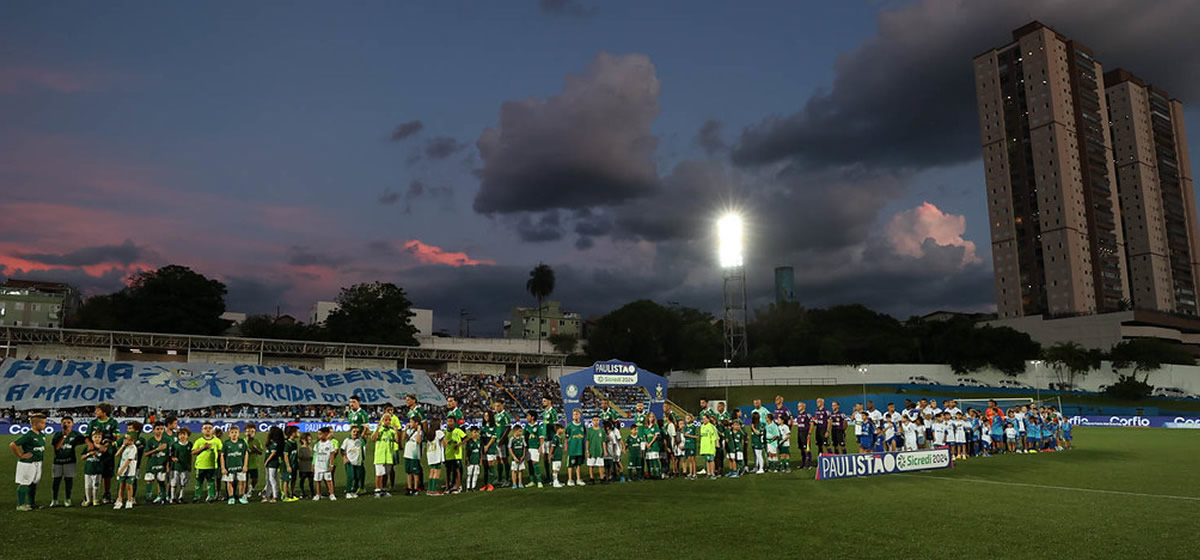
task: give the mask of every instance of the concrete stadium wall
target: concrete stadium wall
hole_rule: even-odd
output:
[[[10,354],[14,357],[23,359],[28,356],[39,358],[50,358],[62,360],[70,360],[113,361],[115,357],[112,349],[104,347],[91,347],[56,345],[17,345],[15,353]]]
[[[910,376],[922,376],[946,385],[956,385],[958,377],[969,377],[991,385],[1002,379],[1014,379],[1028,384],[1036,388],[1047,389],[1049,384],[1058,382],[1058,376],[1052,368],[1041,362],[1028,362],[1026,372],[1015,377],[1010,377],[997,370],[987,369],[963,375],[955,374],[948,365],[925,364],[865,364],[866,374],[860,373],[856,366],[802,366],[753,368],[753,384],[816,384],[907,383]],[[752,381],[748,368],[712,368],[696,372],[676,371],[669,374],[672,383],[700,383],[710,385],[748,384]],[[1158,370],[1150,373],[1148,382],[1155,387],[1177,387],[1192,393],[1200,394],[1200,366],[1165,365]],[[1103,362],[1101,368],[1074,380],[1077,386],[1087,391],[1097,391],[1101,385],[1114,383],[1118,379],[1109,362]],[[1131,374],[1132,370],[1121,370],[1119,374]]]

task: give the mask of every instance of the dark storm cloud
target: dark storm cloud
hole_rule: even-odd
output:
[[[403,194],[389,190],[379,197],[380,204],[387,205],[392,205],[403,200],[403,213],[407,214],[411,213],[414,203],[421,199],[426,198],[442,202],[444,206],[453,199],[454,191],[451,186],[429,186],[420,180],[412,180]]]
[[[896,254],[877,240],[872,240],[860,259],[849,255],[817,257],[800,255],[794,263],[796,272],[795,291],[798,301],[808,306],[821,307],[851,303],[859,303],[902,319],[940,309],[981,311],[990,309],[994,302],[992,269],[989,263],[973,263],[962,266],[964,247],[938,245],[931,240],[926,240],[923,257],[911,258]],[[760,293],[770,289],[768,276],[761,284]]]
[[[1200,74],[1178,69],[1200,67],[1200,34],[1194,33],[1195,22],[1200,20],[1200,2],[1177,0],[1150,3],[1101,0],[963,2],[955,0],[925,0],[880,12],[876,34],[837,60],[832,88],[814,93],[796,114],[772,116],[744,130],[732,154],[734,161],[745,166],[791,158],[807,168],[862,162],[872,167],[914,169],[959,163],[980,157],[971,57],[1012,41],[1010,31],[1036,18],[1092,48],[1106,69],[1125,66],[1177,96],[1195,98],[1200,92]]]
[[[574,16],[581,17],[594,15],[595,9],[584,5],[577,0],[538,0],[539,10],[543,13],[554,16]]]
[[[0,284],[10,278],[39,281],[58,282],[66,283],[76,288],[85,296],[101,295],[116,292],[126,287],[124,280],[131,272],[137,272],[121,268],[111,268],[97,275],[93,275],[80,268],[64,269],[26,269],[10,268],[0,263]]]
[[[695,139],[695,143],[703,149],[707,155],[711,157],[724,150],[728,147],[721,137],[721,131],[722,123],[718,121],[709,119],[705,122],[699,130]]]
[[[526,214],[519,219],[516,224],[516,230],[522,241],[531,242],[543,242],[556,241],[563,238],[563,230],[559,213],[555,211],[549,211],[536,216]]]
[[[651,60],[643,55],[616,56],[600,52],[582,75],[567,75],[563,92],[544,100],[528,99],[503,103],[498,126],[484,130],[476,143],[483,163],[480,189],[473,204],[475,211],[484,214],[505,214],[562,209],[574,209],[613,204],[650,194],[658,187],[658,176],[653,157],[659,140],[651,132],[651,125],[658,114],[659,83]]]
[[[585,251],[591,249],[595,243],[592,237],[582,236],[576,240],[575,244],[575,248],[580,251]]]
[[[451,156],[467,147],[465,144],[459,143],[456,139],[446,136],[440,136],[429,140],[426,145],[424,151],[425,155],[432,159],[439,160],[445,159]]]
[[[223,280],[227,288],[226,303],[227,311],[252,314],[257,313],[273,313],[279,305],[285,304],[284,297],[294,286],[291,282],[277,278],[271,280],[242,276],[228,276]],[[296,317],[300,320],[307,322],[308,317]]]
[[[402,141],[420,132],[424,126],[420,120],[413,120],[397,125],[395,128],[391,136],[391,140],[395,142]]]
[[[289,249],[288,264],[294,266],[315,266],[331,268],[336,268],[346,263],[350,260],[343,256],[332,255],[318,251],[316,251],[304,246],[294,245]]]
[[[158,258],[155,254],[144,247],[136,245],[129,239],[118,245],[106,245],[87,247],[60,254],[46,253],[19,253],[13,256],[29,261],[52,266],[90,266],[108,263],[127,266],[136,262]]]

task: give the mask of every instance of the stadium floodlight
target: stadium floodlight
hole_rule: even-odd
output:
[[[743,265],[743,221],[741,215],[734,213],[728,213],[721,217],[717,223],[719,264],[723,268],[739,267]]]

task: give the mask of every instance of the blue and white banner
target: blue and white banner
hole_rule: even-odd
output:
[[[0,408],[33,409],[87,406],[105,402],[118,406],[154,406],[172,409],[190,409],[221,405],[289,406],[294,405],[337,405],[347,403],[350,396],[358,396],[364,404],[401,403],[407,394],[414,393],[419,401],[433,405],[446,405],[445,398],[423,370],[386,370],[360,369],[344,371],[307,371],[287,366],[234,365],[204,363],[31,360],[5,359],[0,366]]]
[[[1084,416],[1072,416],[1066,420],[1071,424],[1077,426],[1126,427],[1151,427],[1155,428],[1174,427],[1169,424],[1200,424],[1200,416],[1121,416],[1111,415],[1107,416],[1095,415],[1088,415]]]
[[[851,454],[841,455],[821,454],[818,458],[816,480],[870,476],[946,468],[953,467],[953,458],[948,447],[930,450]]]

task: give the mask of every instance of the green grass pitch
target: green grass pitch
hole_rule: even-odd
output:
[[[5,448],[0,489],[0,520],[6,537],[0,541],[0,558],[309,558],[639,558],[788,557],[815,553],[824,557],[1091,558],[1195,558],[1200,544],[1200,430],[1080,428],[1075,431],[1078,448],[1070,452],[979,458],[958,462],[954,468],[923,473],[823,481],[814,481],[812,471],[715,480],[671,480],[556,489],[501,490],[452,496],[327,501],[284,504],[144,506],[118,511],[103,507],[15,512],[14,457]],[[41,506],[50,503],[49,464],[37,495]],[[82,477],[73,491],[76,505],[82,498]]]

